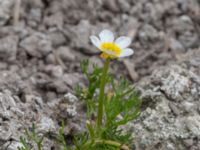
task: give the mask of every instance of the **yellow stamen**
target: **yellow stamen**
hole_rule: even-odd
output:
[[[100,56],[101,58],[105,59],[109,58],[109,55],[103,52]]]
[[[109,42],[105,42],[101,44],[100,48],[101,52],[102,50],[103,52],[101,56],[102,58],[107,59],[108,57],[115,58],[113,57],[118,57],[121,53],[122,50],[121,49],[117,44]]]

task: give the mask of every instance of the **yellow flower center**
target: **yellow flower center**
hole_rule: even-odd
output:
[[[101,44],[100,48],[101,52],[102,50],[104,54],[105,53],[110,57],[112,58],[120,56],[122,50],[121,49],[117,44],[109,42],[105,42]]]

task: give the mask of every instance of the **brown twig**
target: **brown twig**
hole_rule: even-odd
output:
[[[53,49],[53,54],[58,64],[65,70],[67,68],[63,61],[62,60],[54,50]]]
[[[18,25],[20,16],[20,10],[21,4],[21,0],[15,0],[14,12],[13,16],[14,20],[14,24],[15,26]]]

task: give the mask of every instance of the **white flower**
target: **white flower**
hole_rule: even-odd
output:
[[[132,55],[134,53],[133,49],[129,48],[127,48],[131,43],[131,39],[130,37],[122,36],[118,38],[114,41],[114,36],[112,32],[108,30],[104,30],[100,32],[99,37],[99,38],[96,36],[90,36],[90,39],[93,45],[97,47],[101,52],[102,50],[102,54],[101,56],[106,59],[106,58],[110,57],[111,58],[120,57],[124,57]]]

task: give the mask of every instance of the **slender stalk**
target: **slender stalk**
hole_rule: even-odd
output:
[[[81,148],[84,150],[87,150],[89,145],[93,144],[94,145],[103,144],[113,146],[121,149],[122,150],[131,150],[128,146],[115,141],[109,140],[95,140],[95,142],[94,140],[92,144],[91,141],[89,141],[84,145],[85,146]]]
[[[20,16],[20,10],[21,4],[21,0],[17,0],[15,1],[14,12],[14,17],[13,15],[14,21],[14,25],[18,25]]]
[[[37,144],[38,150],[42,150],[42,148],[40,147],[43,147],[39,144]]]
[[[108,59],[106,59],[106,61],[104,65],[102,77],[101,76],[100,89],[99,99],[98,104],[99,102],[98,109],[98,113],[97,124],[97,128],[100,128],[101,124],[102,126],[103,111],[103,105],[104,97],[105,93],[104,92],[106,83],[106,79],[109,66],[110,60]]]
[[[95,143],[98,144],[105,144],[117,147],[122,149],[123,150],[132,150],[126,145],[124,145],[118,142],[109,140],[96,140]]]

